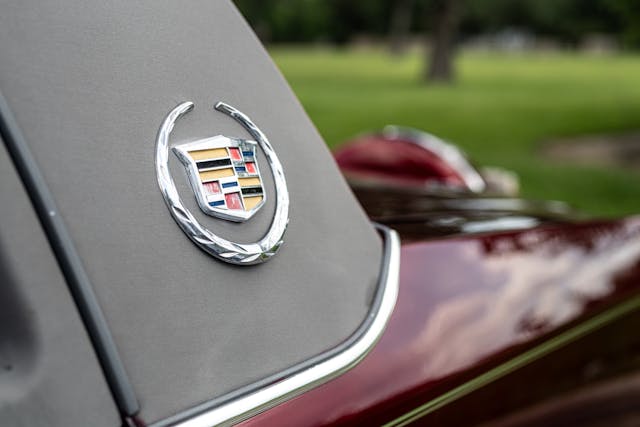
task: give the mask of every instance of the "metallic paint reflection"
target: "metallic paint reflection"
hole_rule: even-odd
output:
[[[460,412],[479,415],[466,421],[472,424],[510,409],[506,401],[517,395],[518,388],[544,380],[549,384],[562,382],[565,388],[583,383],[582,372],[564,368],[558,372],[549,368],[555,361],[560,366],[570,365],[573,359],[595,360],[614,342],[618,348],[627,348],[617,357],[638,360],[640,341],[629,318],[640,311],[640,219],[541,227],[531,230],[409,244],[403,246],[399,302],[388,327],[380,342],[359,366],[332,382],[247,421],[243,426],[274,425],[404,425],[415,422],[431,425],[454,425],[465,417]],[[511,406],[535,403],[534,391],[522,390],[521,400]],[[618,338],[605,328],[618,324]],[[612,363],[608,376],[618,371],[620,363]],[[543,392],[548,396],[556,390],[547,385]],[[505,400],[491,405],[488,398]],[[491,394],[491,390],[502,390],[500,395]]]

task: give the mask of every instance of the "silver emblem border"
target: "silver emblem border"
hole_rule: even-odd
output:
[[[289,219],[289,196],[283,168],[271,144],[265,134],[242,112],[223,102],[219,102],[214,106],[215,110],[224,113],[240,123],[262,148],[270,167],[275,185],[276,195],[276,205],[274,217],[268,231],[259,241],[252,243],[236,243],[218,236],[203,226],[183,204],[169,170],[170,136],[177,120],[195,108],[193,102],[183,102],[175,107],[165,118],[159,130],[156,141],[156,170],[158,183],[166,204],[173,218],[188,237],[205,252],[225,262],[240,265],[251,265],[265,262],[275,255],[282,244]]]
[[[267,199],[266,193],[263,189],[262,201],[249,211],[236,211],[218,208],[209,206],[206,200],[206,196],[201,188],[197,165],[188,153],[188,149],[198,144],[206,143],[210,143],[212,148],[240,147],[242,143],[254,146],[254,164],[264,190],[264,184],[257,160],[257,142],[249,140],[237,138],[232,138],[221,135],[212,137],[203,139],[188,143],[180,144],[172,147],[173,151],[182,162],[185,167],[191,185],[196,197],[198,204],[203,212],[214,217],[220,218],[235,222],[242,222],[249,219],[265,204]]]

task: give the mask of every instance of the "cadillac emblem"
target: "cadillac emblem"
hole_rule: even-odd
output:
[[[263,206],[267,198],[257,160],[259,148],[263,151],[270,168],[275,186],[275,212],[270,227],[261,240],[251,243],[233,242],[217,235],[203,225],[185,206],[181,199],[169,170],[170,145],[169,137],[178,119],[194,108],[193,102],[184,102],[173,109],[162,123],[156,140],[156,171],[159,186],[172,217],[192,241],[207,253],[219,259],[233,264],[248,265],[265,262],[275,254],[282,244],[288,222],[289,196],[282,166],[270,142],[261,130],[244,114],[227,104],[219,102],[214,108],[239,122],[254,140],[219,135],[205,138],[192,142],[173,145],[172,150],[186,168],[187,175],[199,207],[206,214],[219,219],[237,222],[247,221]]]
[[[173,150],[183,163],[187,169],[188,176],[200,207],[206,214],[233,221],[243,221],[249,219],[265,202],[261,179],[256,160],[256,142],[252,141],[218,136],[203,140],[175,146]]]

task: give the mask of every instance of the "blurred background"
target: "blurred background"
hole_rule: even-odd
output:
[[[503,167],[515,171],[520,176],[521,194],[527,198],[565,200],[575,207],[597,217],[640,213],[640,0],[234,0],[237,6],[262,40],[331,148],[358,134],[393,124],[420,128],[457,144],[478,164]]]

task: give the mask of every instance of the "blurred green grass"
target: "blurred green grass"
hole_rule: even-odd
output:
[[[598,216],[615,216],[640,213],[640,171],[580,166],[550,161],[539,154],[540,143],[551,138],[640,130],[640,56],[591,56],[567,53],[527,54],[467,53],[458,57],[458,80],[453,86],[427,85],[419,81],[423,57],[417,54],[397,59],[382,51],[361,51],[299,48],[272,48],[270,52],[330,147],[364,131],[380,129],[388,123],[421,128],[458,144],[479,164],[505,167],[519,173],[523,193],[526,198],[562,200],[587,213]]]

